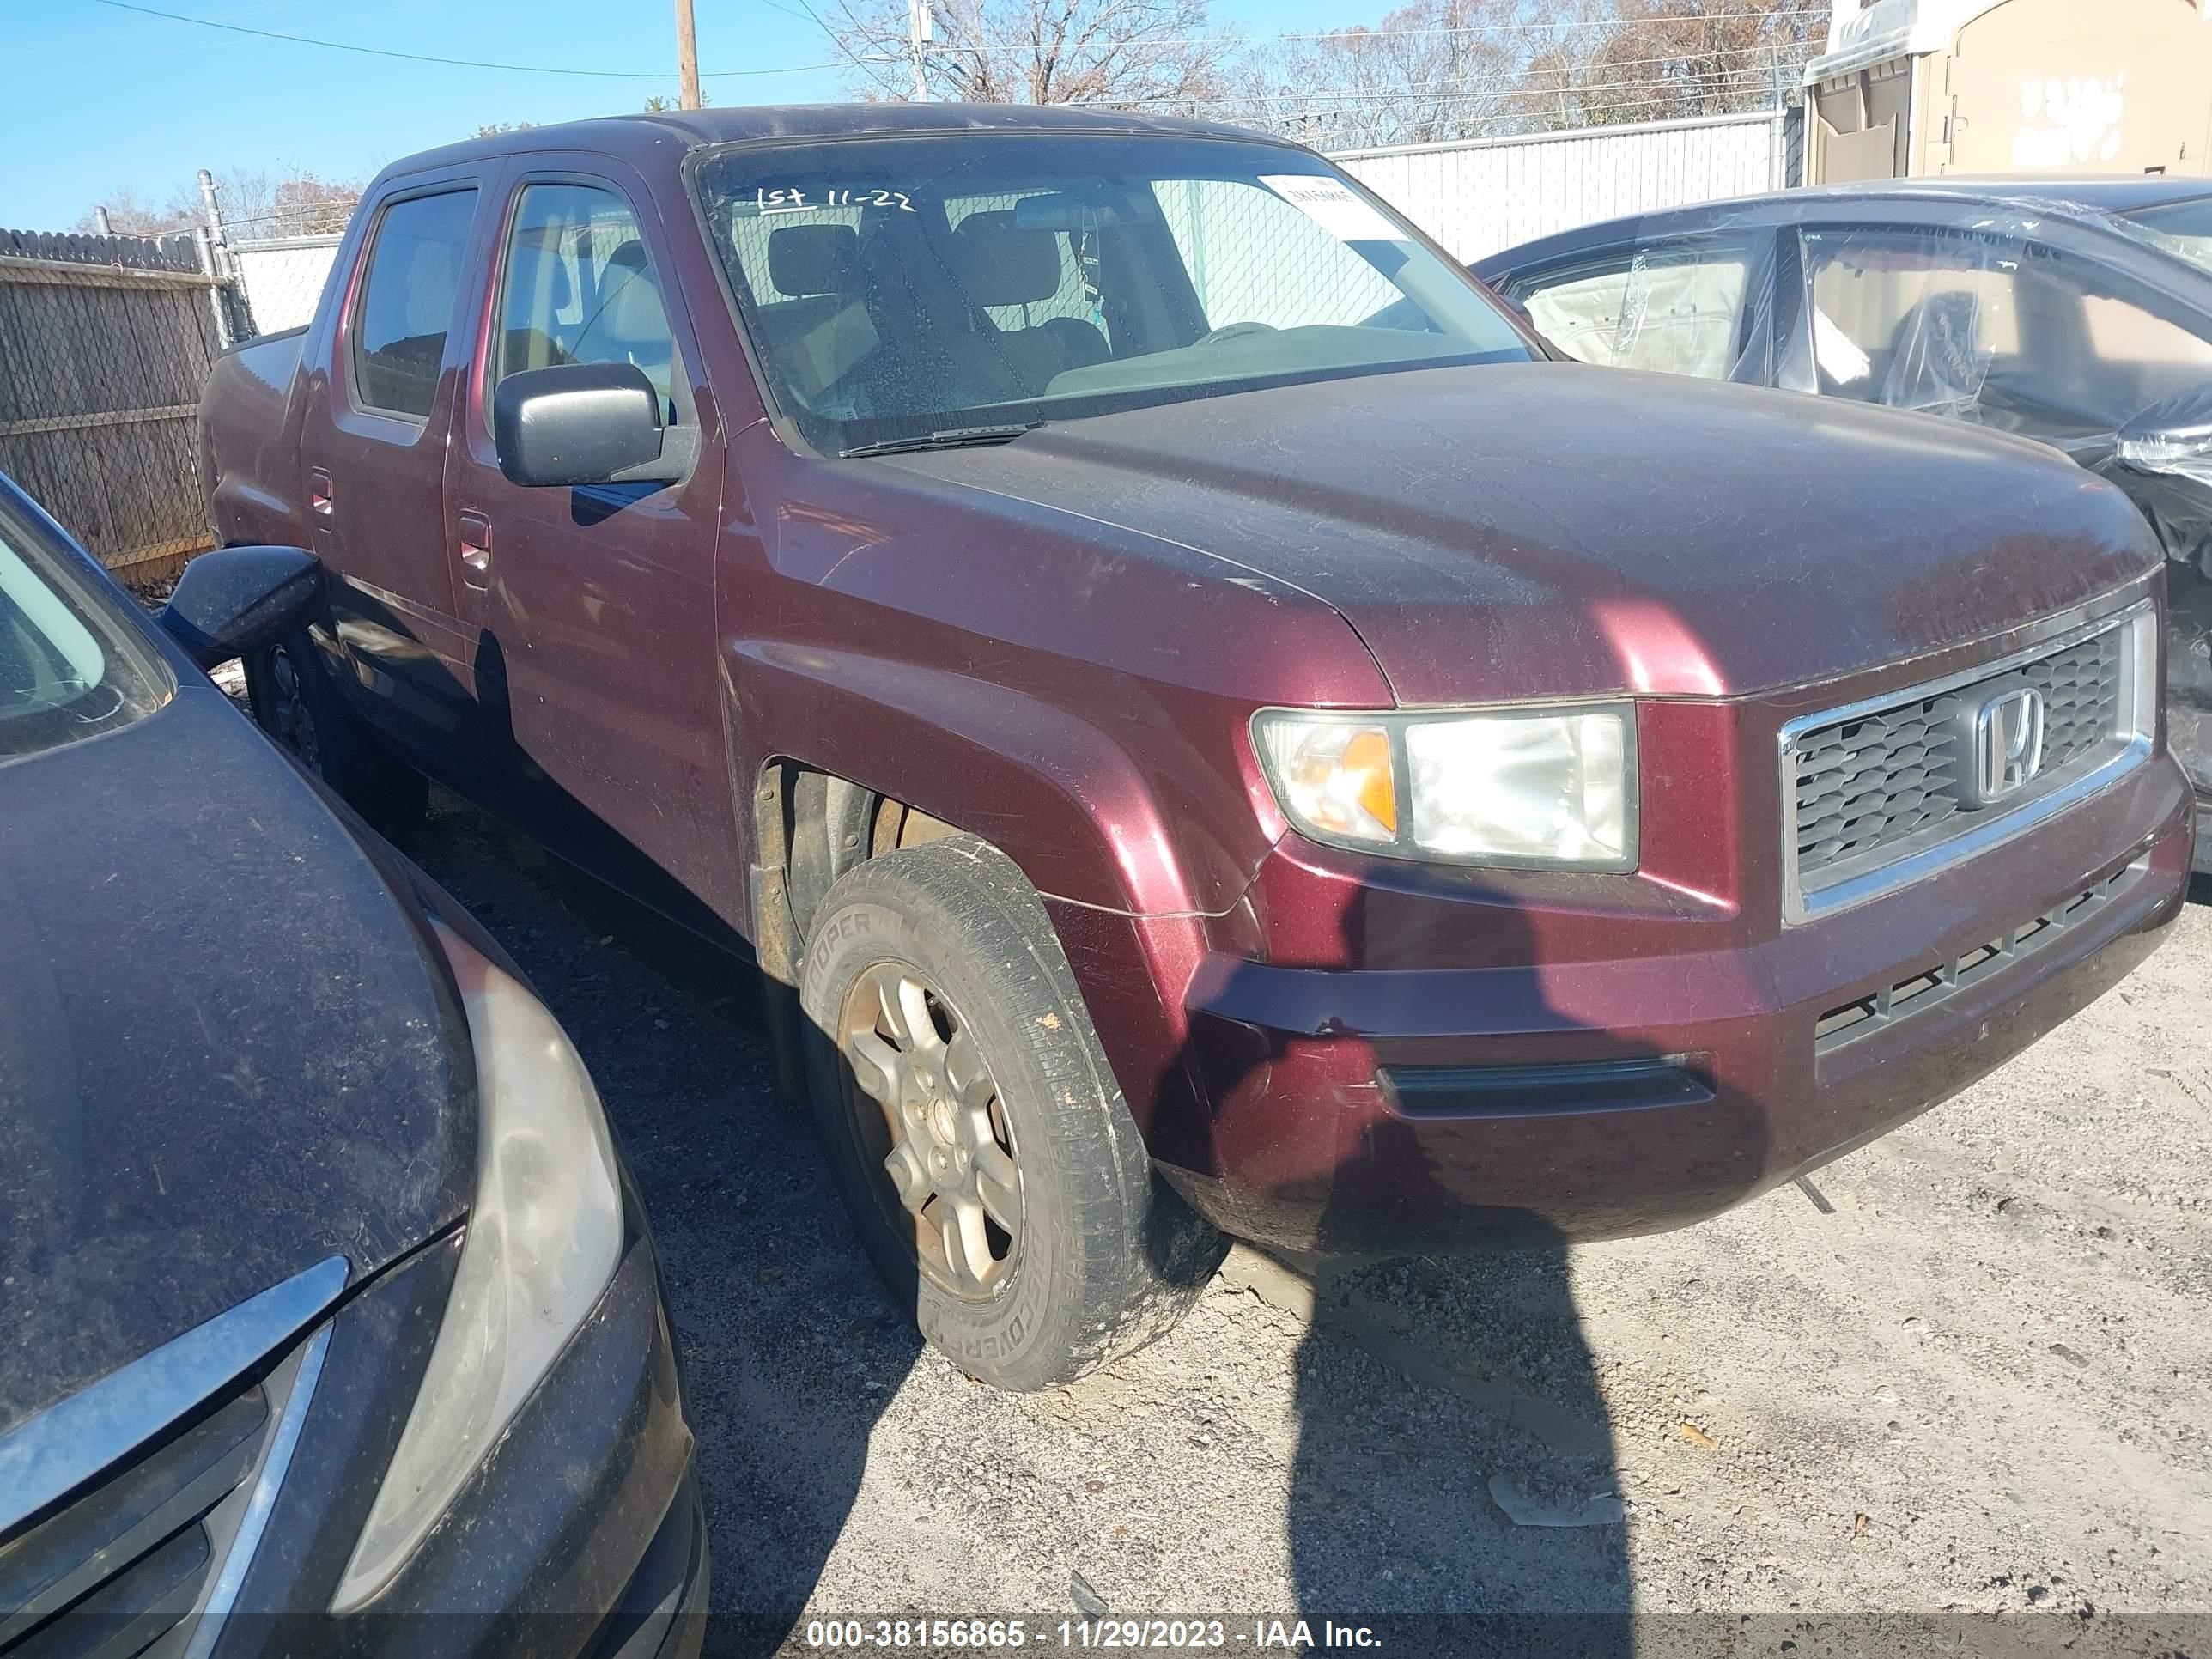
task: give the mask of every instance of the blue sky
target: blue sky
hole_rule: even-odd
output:
[[[241,36],[111,9],[90,0],[0,0],[0,61],[10,69],[0,105],[0,228],[62,229],[118,185],[136,186],[141,199],[163,203],[201,167],[313,170],[326,179],[363,177],[386,161],[497,122],[540,122],[637,110],[649,94],[675,94],[672,0],[146,0],[161,9],[253,27],[441,56],[644,73],[635,79],[588,79],[406,63]],[[696,0],[699,59],[709,99],[720,105],[836,99],[848,84],[823,35],[795,0]],[[1389,0],[1213,0],[1213,24],[1255,34],[1374,21]],[[792,67],[799,72],[723,76],[716,71]]]

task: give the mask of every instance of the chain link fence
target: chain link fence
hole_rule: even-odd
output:
[[[253,337],[305,326],[313,320],[343,236],[337,233],[231,240],[224,252],[235,291],[239,338]]]
[[[229,296],[204,237],[61,236],[0,231],[0,468],[33,495],[112,571],[133,584],[161,581],[210,540],[205,514],[197,413],[201,391],[231,328]]]

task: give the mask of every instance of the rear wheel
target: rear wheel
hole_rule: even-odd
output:
[[[809,1091],[836,1179],[870,1257],[931,1342],[972,1376],[1016,1390],[1062,1384],[1170,1329],[1218,1264],[1223,1242],[1160,1182],[1104,1059],[1042,906],[1009,860],[972,837],[957,836],[870,860],[838,880],[817,910],[801,975]]]
[[[427,807],[427,783],[422,775],[382,748],[356,715],[342,703],[308,635],[302,632],[247,657],[245,665],[248,696],[257,723],[385,835],[401,835],[421,824]]]

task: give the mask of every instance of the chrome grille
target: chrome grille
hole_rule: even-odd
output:
[[[81,1637],[104,1636],[118,1653],[137,1653],[185,1618],[198,1602],[216,1554],[206,1517],[245,1481],[257,1462],[271,1415],[266,1392],[258,1383],[228,1400],[212,1413],[0,1545],[0,1656],[43,1654],[66,1626]]]
[[[2040,649],[1952,678],[1792,723],[1784,732],[1784,762],[1790,914],[1801,918],[1826,896],[1848,891],[1850,902],[1883,884],[1905,860],[1978,835],[2019,810],[2094,779],[2124,756],[2148,752],[2153,702],[2147,695],[2153,612],[2142,607],[2125,617],[2079,629]],[[1972,808],[1972,717],[1992,699],[2023,685],[2043,694],[2042,766],[2017,799]]]
[[[253,1555],[312,1396],[332,1328],[326,1322],[301,1340],[343,1292],[350,1269],[344,1256],[332,1256],[205,1321],[0,1432],[0,1659],[109,1659],[198,1651],[226,1615]]]
[[[1960,754],[1951,728],[1958,715],[2014,684],[2034,684],[2045,696],[2044,771],[2047,775],[2071,763],[2115,728],[2120,690],[2120,630],[2114,629],[2002,673],[1950,690],[1806,732],[1797,744],[1795,771],[1796,849],[1800,879],[1814,885],[1831,867],[1873,854],[1957,812],[1960,768],[1972,765],[1972,757]]]

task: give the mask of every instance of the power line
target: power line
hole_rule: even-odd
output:
[[[123,11],[238,34],[386,58],[453,67],[575,77],[665,81],[671,78],[666,71],[625,71],[472,60],[329,40],[178,14],[123,0],[92,0],[95,3]],[[773,68],[708,71],[702,78],[763,76],[817,71],[844,67],[842,62]]]

